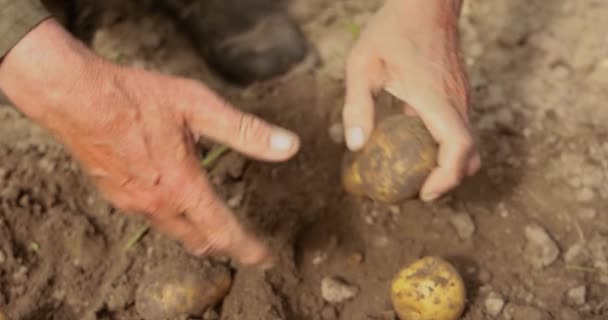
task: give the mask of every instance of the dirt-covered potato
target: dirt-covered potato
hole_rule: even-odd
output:
[[[401,320],[457,320],[463,312],[466,300],[466,292],[463,280],[454,267],[446,261],[438,257],[425,257],[415,262],[401,271],[392,282],[391,295],[392,302],[396,312]]]
[[[393,115],[380,122],[373,132],[369,140],[362,150],[356,153],[346,154],[343,172],[343,184],[347,192],[360,196],[365,196],[378,201],[393,203],[408,199],[418,194],[425,180],[435,166],[437,154],[437,145],[419,118],[402,115]]]
[[[225,297],[229,291],[232,280],[229,271],[224,267],[212,267],[198,268],[190,266],[171,267],[165,268],[160,268],[146,276],[136,293],[136,311],[146,320],[155,320],[178,319],[194,316],[201,316],[206,309],[215,305]]]

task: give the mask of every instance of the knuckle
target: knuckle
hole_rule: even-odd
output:
[[[475,149],[475,144],[471,136],[467,134],[466,136],[460,139],[456,142],[456,145],[458,149],[462,156],[467,156],[473,153]]]
[[[238,121],[238,138],[239,142],[244,143],[251,141],[259,141],[264,139],[265,133],[265,128],[261,120],[252,115],[246,113],[241,115]]]
[[[149,218],[157,218],[166,202],[159,192],[151,192],[137,202],[137,205],[139,209],[138,211],[145,216]]]

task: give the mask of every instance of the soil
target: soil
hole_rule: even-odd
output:
[[[124,246],[145,224],[139,218],[123,214],[102,200],[67,153],[46,133],[10,107],[0,107],[0,309],[11,319],[140,319],[135,306],[136,290],[146,274],[178,263],[203,268],[222,264],[232,268],[233,284],[229,294],[205,319],[303,319],[395,319],[389,299],[389,284],[399,269],[426,255],[439,255],[452,262],[464,277],[468,291],[468,302],[463,319],[608,319],[608,157],[608,109],[603,106],[608,99],[608,2],[555,0],[467,1],[461,21],[463,48],[473,88],[472,121],[476,129],[483,160],[483,170],[440,202],[428,205],[416,200],[389,206],[344,194],[339,177],[344,144],[331,138],[330,129],[338,122],[344,93],[342,67],[346,53],[357,32],[382,1],[299,1],[288,6],[319,53],[288,76],[244,89],[229,86],[209,72],[192,47],[166,16],[150,7],[106,10],[92,34],[91,46],[101,54],[119,63],[200,79],[241,108],[296,131],[303,138],[303,149],[295,159],[281,164],[266,164],[245,159],[234,152],[222,157],[210,173],[220,193],[275,249],[280,259],[276,268],[269,271],[233,267],[226,259],[197,259],[186,254],[179,245],[150,230],[129,249]],[[323,301],[321,289],[322,278],[335,277],[357,289],[354,297],[337,305]],[[383,96],[378,103],[389,108],[393,101]]]

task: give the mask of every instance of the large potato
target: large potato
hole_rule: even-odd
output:
[[[464,283],[461,277],[454,267],[446,261],[437,257],[426,257],[415,262],[400,272],[393,281],[391,291],[391,299],[396,312],[401,320],[458,320],[464,309],[466,298],[466,292]]]
[[[403,115],[395,115],[382,120],[372,133],[368,142],[360,152],[346,155],[343,173],[343,183],[347,192],[360,196],[365,196],[378,201],[393,203],[407,199],[417,195],[425,180],[435,166],[437,155],[437,145],[432,137],[420,119]]]
[[[190,266],[171,266],[164,268],[160,268],[146,276],[136,293],[136,311],[146,320],[158,320],[179,319],[191,316],[201,316],[206,309],[212,307],[224,298],[230,289],[232,280],[229,271],[224,267],[214,267],[198,268]]]

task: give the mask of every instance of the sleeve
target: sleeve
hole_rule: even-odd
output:
[[[41,22],[51,15],[39,0],[0,0],[0,61],[8,51],[14,46],[31,30]]]

